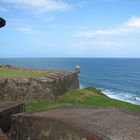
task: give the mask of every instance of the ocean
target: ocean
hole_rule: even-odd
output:
[[[135,104],[140,105],[140,59],[118,58],[4,58],[0,58],[0,65],[9,65],[27,68],[37,69],[41,69],[45,70],[46,69],[74,71],[77,64],[79,64],[81,68],[81,71],[79,79],[80,83],[80,87],[83,88],[88,86],[92,86],[100,90],[109,97],[121,100]]]

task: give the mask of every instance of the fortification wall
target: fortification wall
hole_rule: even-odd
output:
[[[8,133],[11,127],[11,115],[14,114],[24,112],[25,108],[24,110],[25,106],[24,103],[20,102],[6,101],[0,101],[0,137],[2,133],[1,134],[1,129],[5,134],[7,131]],[[0,139],[1,140],[1,136]]]
[[[60,95],[62,95],[68,91],[72,89],[74,89],[79,88],[79,84],[78,77],[76,72],[72,72],[56,71],[52,71],[48,76],[36,78],[18,78],[4,79],[0,79],[0,97],[2,101],[3,99],[10,100],[29,101],[36,101],[41,102],[46,101],[53,100],[57,99]]]
[[[58,119],[41,117],[29,116],[18,116],[18,113],[17,115],[13,115],[12,119],[11,140],[103,140],[103,139],[99,137],[93,132],[92,133],[88,131],[88,130],[75,125],[71,124],[71,122],[65,121]]]

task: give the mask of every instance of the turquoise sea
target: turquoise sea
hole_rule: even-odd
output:
[[[40,69],[47,69],[62,70],[66,70],[71,71],[75,70],[75,65],[79,64],[81,68],[81,73],[79,79],[81,88],[88,86],[93,86],[97,88],[102,90],[105,94],[112,98],[114,98],[125,101],[130,102],[134,104],[140,105],[140,59],[133,59],[125,58],[127,59],[117,58],[0,58],[0,65],[10,65],[27,68]]]

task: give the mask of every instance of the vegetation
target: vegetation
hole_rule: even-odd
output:
[[[46,102],[40,103],[27,103],[26,105],[27,111],[35,111],[45,109],[55,108],[59,107],[70,106],[87,106],[104,107],[113,107],[118,108],[131,110],[135,111],[140,112],[140,106],[135,105],[121,101],[113,99],[110,98],[106,96],[100,91],[94,88],[90,87],[83,89],[72,90],[68,92],[55,101]]]
[[[0,68],[0,78],[8,78],[6,79],[13,78],[27,78],[34,77],[47,76],[48,74],[48,72],[44,71],[26,70],[20,69],[6,68]]]

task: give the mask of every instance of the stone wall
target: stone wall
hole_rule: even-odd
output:
[[[0,101],[0,128],[4,133],[9,131],[11,127],[11,115],[14,114],[24,112],[24,103],[17,102],[5,101]]]
[[[62,95],[69,90],[79,88],[79,85],[78,76],[76,72],[70,72],[56,71],[52,71],[50,72],[52,73],[45,77],[33,78],[20,78],[4,79],[0,79],[0,99],[12,100],[31,101],[37,101],[39,102],[53,100],[57,99],[60,95]]]
[[[102,139],[93,133],[92,133],[85,129],[75,125],[72,125],[71,122],[64,121],[63,119],[52,118],[32,116],[32,114],[26,115],[28,114],[16,114],[18,115],[13,115],[12,120],[11,139],[12,140],[104,140]]]

